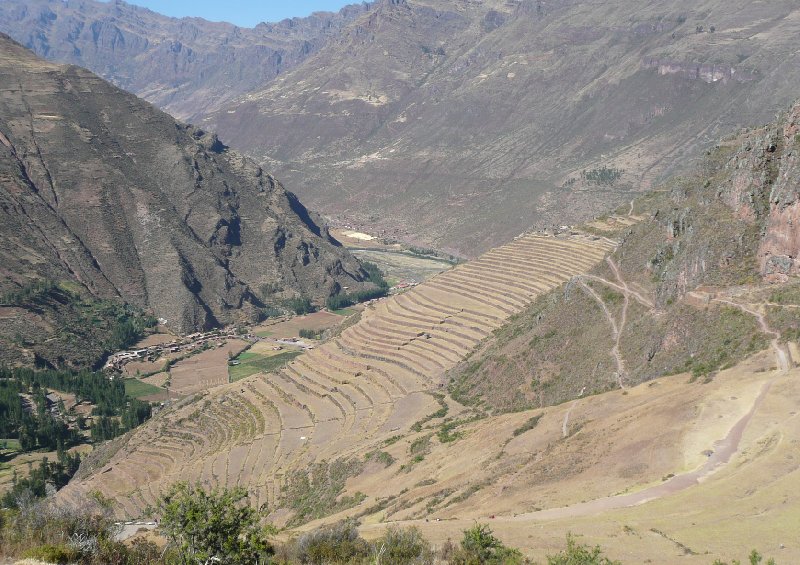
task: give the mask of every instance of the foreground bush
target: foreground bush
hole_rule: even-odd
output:
[[[465,531],[458,547],[449,540],[439,549],[433,548],[418,529],[389,526],[380,539],[369,542],[360,536],[357,521],[349,520],[316,529],[273,549],[268,537],[275,531],[261,525],[261,515],[246,504],[247,495],[243,489],[217,489],[207,492],[200,487],[178,482],[160,502],[161,532],[172,543],[162,550],[152,543],[140,540],[128,544],[114,541],[118,530],[111,517],[110,504],[97,494],[81,508],[60,508],[45,500],[37,499],[30,494],[19,497],[13,509],[0,510],[0,563],[24,557],[51,563],[73,563],[89,565],[209,565],[213,563],[235,564],[388,565],[519,565],[531,563],[519,550],[505,546],[485,524],[478,524]],[[547,557],[546,565],[622,565],[602,555],[601,549],[580,544],[569,534],[565,550]],[[754,549],[749,558],[750,565],[761,565],[764,558]],[[712,565],[729,565],[718,560]],[[770,558],[764,565],[776,565]],[[735,559],[731,565],[742,565]]]
[[[405,529],[393,525],[389,527],[383,537],[373,542],[373,561],[376,565],[385,564],[429,564],[434,562],[435,554],[427,540],[415,526]]]
[[[455,551],[449,562],[455,565],[478,565],[491,564],[514,565],[526,563],[530,563],[519,550],[505,546],[499,539],[494,536],[490,528],[484,524],[477,524],[473,527],[464,531],[459,550]]]
[[[80,507],[65,508],[56,506],[49,501],[38,499],[29,492],[19,494],[13,508],[0,511],[0,557],[27,557],[51,563],[78,563],[90,565],[133,565],[163,562],[161,553],[153,543],[139,542],[130,547],[113,540],[117,530],[103,499],[97,495]]]
[[[567,548],[563,551],[553,556],[548,556],[548,565],[621,565],[620,561],[613,561],[603,555],[599,545],[593,548],[583,545],[578,544],[571,535],[567,535]]]
[[[289,558],[293,558],[302,563],[317,565],[332,563],[360,563],[370,555],[370,546],[358,533],[356,521],[348,520],[331,526],[322,527],[301,536],[297,541],[294,550],[290,551]]]
[[[160,528],[185,563],[199,563],[254,564],[269,563],[274,550],[268,539],[268,530],[259,526],[260,516],[247,502],[247,492],[241,487],[233,489],[217,489],[207,492],[199,485],[192,486],[186,483],[176,483],[162,499],[157,510],[161,517]]]

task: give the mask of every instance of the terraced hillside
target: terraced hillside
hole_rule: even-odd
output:
[[[351,456],[361,459],[391,436],[408,431],[414,422],[436,410],[438,401],[430,393],[441,387],[443,374],[466,356],[479,342],[534,299],[597,264],[614,246],[613,242],[595,237],[527,235],[440,275],[406,293],[376,303],[364,312],[360,321],[334,339],[300,357],[278,373],[257,375],[185,400],[152,419],[113,454],[96,453],[93,469],[84,468],[78,478],[59,493],[63,500],[74,500],[96,489],[114,501],[119,515],[138,516],[169,485],[178,479],[247,487],[258,504],[277,510],[284,503],[282,491],[291,472],[306,469],[313,462],[344,460]]]

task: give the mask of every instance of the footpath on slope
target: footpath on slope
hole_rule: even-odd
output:
[[[697,484],[726,465],[737,452],[743,435],[750,421],[773,384],[778,377],[785,375],[791,368],[788,356],[780,344],[781,332],[771,329],[762,313],[738,302],[715,297],[714,301],[738,308],[756,318],[763,332],[772,336],[771,348],[775,357],[777,369],[774,376],[765,383],[749,409],[730,429],[725,437],[715,442],[713,451],[702,466],[694,470],[674,476],[661,484],[633,493],[601,498],[565,507],[547,509],[541,511],[521,514],[505,519],[513,521],[544,520],[590,516],[610,510],[640,505],[679,492]],[[567,424],[569,416],[578,401],[577,399],[567,412],[564,419],[564,437],[567,437]],[[623,287],[627,290],[613,262],[607,258]],[[609,319],[616,332],[616,325],[609,313]],[[603,304],[598,295],[597,299]]]

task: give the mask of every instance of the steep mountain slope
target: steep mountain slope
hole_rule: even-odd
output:
[[[609,2],[538,1],[384,0],[303,64],[209,120],[232,146],[244,148],[260,162],[266,163],[318,208],[371,229],[386,228],[399,235],[470,254],[506,240],[534,224],[541,226],[574,222],[630,199],[630,193],[649,187],[662,172],[683,168],[697,147],[703,147],[739,125],[764,123],[794,99],[800,80],[797,37],[800,26],[800,9],[795,2],[613,0]]]
[[[290,193],[254,163],[224,147],[214,135],[183,124],[82,69],[46,63],[5,36],[0,36],[0,223],[0,289],[6,306],[27,307],[33,318],[11,312],[4,316],[24,326],[32,323],[40,309],[31,298],[42,298],[37,281],[47,280],[66,284],[73,292],[98,299],[122,299],[163,318],[176,330],[187,331],[258,315],[266,300],[260,288],[270,287],[270,301],[301,296],[321,300],[344,287],[370,286],[359,263],[328,234],[325,227]],[[24,345],[9,346],[17,327],[2,327],[6,352]],[[54,320],[46,316],[39,321],[47,327]],[[58,335],[57,325],[50,333]]]
[[[92,0],[4,0],[0,5],[0,31],[7,34],[45,58],[86,67],[121,87],[149,100],[179,118],[195,121],[200,116],[219,109],[239,96],[261,87],[280,73],[290,69],[318,50],[343,27],[368,9],[368,5],[360,4],[347,7],[337,14],[320,12],[305,18],[292,18],[273,24],[263,23],[250,30],[225,23],[215,23],[196,18],[170,18],[119,0],[104,2]]]
[[[558,292],[542,298],[498,332],[467,361],[451,373],[451,389],[457,399],[496,411],[508,411],[562,402],[584,394],[634,385],[665,375],[687,371],[703,381],[772,342],[786,365],[800,361],[798,353],[785,345],[800,337],[800,319],[797,315],[800,255],[800,177],[797,154],[800,149],[800,105],[796,105],[778,122],[726,138],[708,153],[693,174],[673,180],[653,193],[618,210],[618,215],[589,224],[589,229],[621,238],[621,244],[605,263],[585,276],[576,278]]]

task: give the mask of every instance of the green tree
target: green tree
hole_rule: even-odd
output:
[[[454,556],[453,563],[457,565],[476,565],[492,564],[515,565],[527,562],[519,550],[505,546],[493,533],[487,524],[477,524],[471,528],[464,531],[464,535],[461,541],[461,550]]]
[[[555,555],[546,557],[548,565],[621,565],[621,562],[612,560],[602,555],[602,552],[599,546],[592,548],[585,545],[578,544],[574,539],[570,533],[567,537],[567,549]]]
[[[259,525],[259,515],[247,502],[247,493],[241,486],[234,489],[217,489],[207,492],[200,486],[182,482],[174,485],[159,503],[157,513],[161,516],[160,527],[179,553],[184,564],[195,563],[205,563],[215,561],[232,564],[254,564],[267,563],[274,550],[268,539],[268,530]]]

